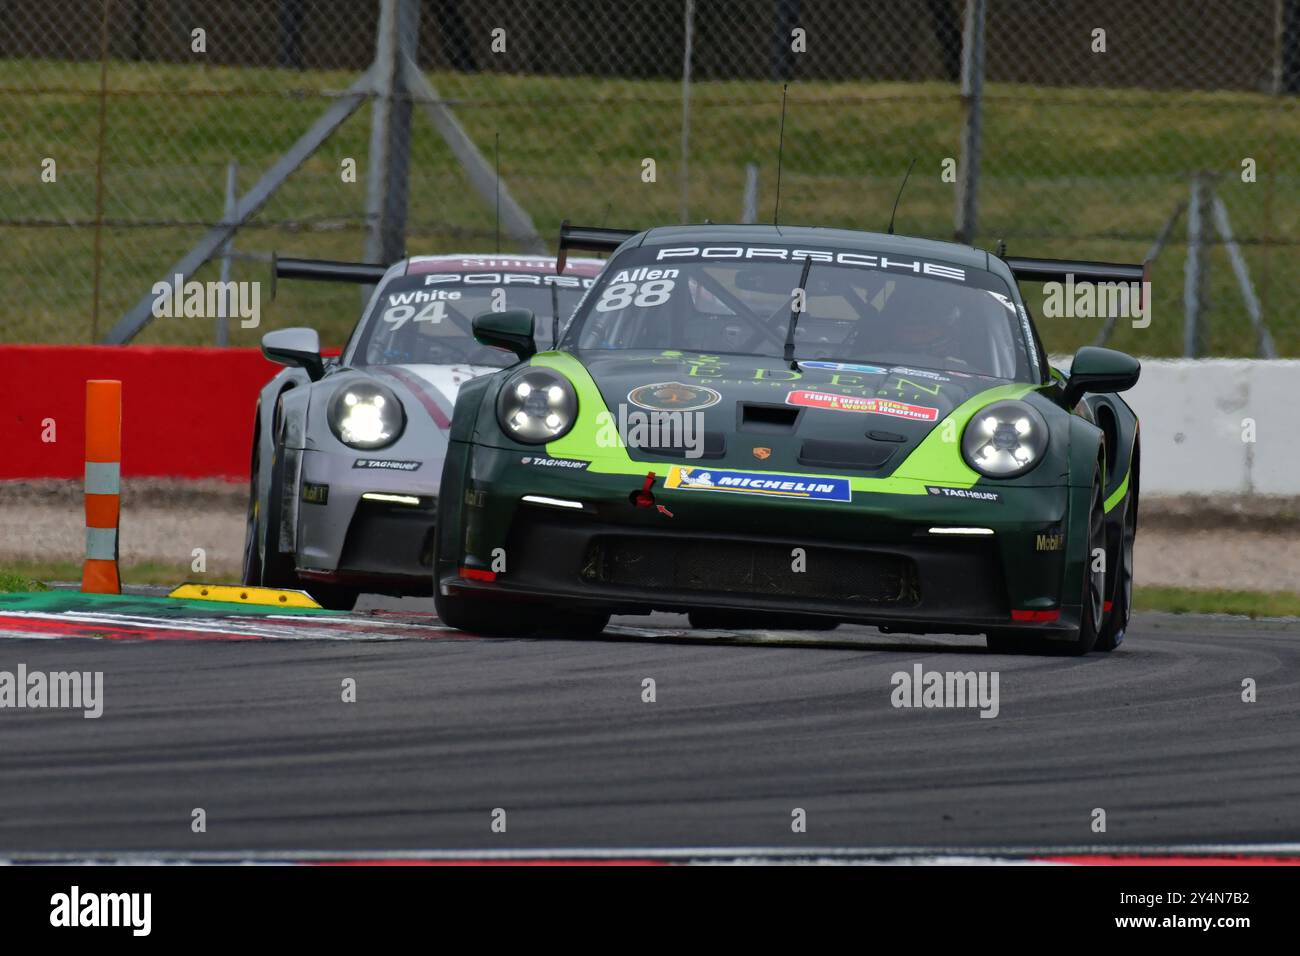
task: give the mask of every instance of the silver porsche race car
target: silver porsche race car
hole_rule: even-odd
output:
[[[262,388],[255,413],[243,572],[244,584],[305,589],[324,607],[350,610],[361,592],[421,595],[431,594],[434,518],[453,407],[460,384],[515,362],[513,354],[476,343],[470,322],[477,313],[523,308],[538,315],[538,338],[553,342],[605,261],[570,257],[557,275],[556,259],[543,256],[449,255],[412,257],[389,266],[279,258],[272,267],[276,277],[375,284],[375,290],[339,357],[322,358],[317,332],[309,328],[280,329],[263,336],[262,350],[269,360],[288,366]]]

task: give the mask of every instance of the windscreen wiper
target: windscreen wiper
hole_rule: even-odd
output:
[[[784,359],[790,366],[793,371],[797,369],[794,358],[795,338],[796,328],[801,305],[806,307],[806,285],[813,259],[809,256],[805,260],[798,285],[793,293],[790,318],[783,354]]]

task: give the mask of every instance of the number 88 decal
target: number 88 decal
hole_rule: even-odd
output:
[[[633,305],[640,307],[656,307],[668,301],[675,285],[675,279],[657,279],[642,283],[628,282],[615,283],[606,287],[595,306],[596,311],[603,312],[618,311]]]

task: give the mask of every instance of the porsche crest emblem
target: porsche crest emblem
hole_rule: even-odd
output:
[[[752,453],[755,458],[760,461],[767,460],[772,455],[772,449],[769,447],[764,447],[760,446],[752,448]]]
[[[628,400],[633,404],[646,409],[661,411],[692,411],[707,408],[721,401],[721,394],[710,388],[673,382],[644,385],[633,389],[628,394]]]

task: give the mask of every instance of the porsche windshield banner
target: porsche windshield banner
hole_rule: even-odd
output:
[[[741,260],[779,262],[802,262],[810,259],[813,263],[830,264],[879,270],[900,270],[922,275],[964,282],[967,277],[966,270],[959,267],[905,257],[901,258],[878,254],[840,250],[761,246],[718,245],[714,246],[679,246],[658,248],[656,255],[656,261],[691,260],[714,261]]]

